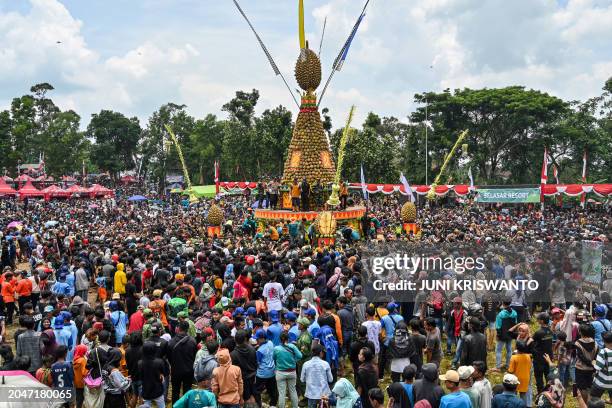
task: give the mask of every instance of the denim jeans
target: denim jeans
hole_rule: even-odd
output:
[[[559,374],[559,378],[562,383],[564,387],[567,387],[570,377],[570,365],[568,364],[559,364],[558,366]]]
[[[457,343],[455,355],[451,363],[455,365],[459,363],[461,356],[463,345],[463,341],[461,337],[459,337],[457,341]]]
[[[308,399],[308,408],[319,408],[319,405],[321,400],[319,399]]]
[[[288,390],[289,396],[291,401],[292,407],[298,407],[298,397],[296,389],[296,384],[297,376],[295,371],[276,371],[276,379],[279,396],[278,404],[278,408],[285,408],[286,398],[286,394]]]
[[[163,394],[158,397],[152,400],[145,400],[143,401],[143,405],[147,407],[152,407],[152,404],[150,403],[155,402],[157,406],[158,407],[165,407],[165,399],[164,394]]]
[[[455,338],[453,333],[449,332],[447,334],[447,353],[449,353],[449,355],[452,351],[452,345],[455,344],[457,339]]]
[[[496,368],[501,368],[502,350],[505,345],[506,353],[506,361],[505,366],[508,367],[512,353],[512,340],[504,340],[506,341],[497,340],[496,351]]]

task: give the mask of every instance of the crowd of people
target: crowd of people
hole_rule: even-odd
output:
[[[483,268],[473,273],[501,280],[536,274],[544,283],[540,292],[422,292],[409,302],[392,298],[374,302],[367,295],[365,247],[393,241],[409,244],[416,239],[402,233],[397,196],[370,197],[360,233],[356,235],[341,225],[334,246],[316,247],[311,227],[298,220],[262,228],[252,216],[253,197],[227,196],[219,200],[225,216],[222,236],[207,237],[206,216],[211,200],[185,205],[179,202],[131,203],[123,199],[110,199],[93,206],[87,200],[44,201],[0,201],[1,254],[0,371],[23,370],[51,388],[74,390],[76,407],[172,406],[177,407],[278,407],[293,406],[355,408],[477,408],[564,407],[568,395],[581,407],[602,408],[612,397],[612,272],[607,272],[591,297],[576,296],[585,291],[579,263],[511,257],[492,249]],[[431,244],[486,243],[570,244],[585,240],[602,242],[605,266],[609,259],[611,209],[549,208],[544,212],[528,207],[481,207],[468,203],[419,207],[420,242]],[[436,277],[457,279],[457,270],[432,270]]]

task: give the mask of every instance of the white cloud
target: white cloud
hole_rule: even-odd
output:
[[[564,7],[552,0],[485,1],[467,0],[415,0],[410,2],[371,1],[367,14],[353,43],[343,70],[336,74],[321,106],[329,106],[335,126],[342,126],[350,104],[357,104],[356,124],[361,123],[369,111],[403,118],[414,109],[413,94],[427,90],[439,91],[450,88],[521,85],[542,90],[566,99],[584,99],[599,94],[604,82],[612,73],[612,3],[608,0],[569,0]],[[145,121],[161,104],[171,101],[188,105],[191,113],[199,117],[207,113],[221,114],[220,109],[238,90],[260,89],[259,111],[282,104],[297,112],[293,102],[280,78],[275,77],[251,33],[231,4],[226,7],[213,0],[191,2],[183,0],[175,10],[176,25],[166,24],[166,16],[156,10],[172,8],[177,2],[158,0],[155,7],[145,1],[130,2],[144,18],[128,32],[134,39],[127,47],[100,48],[91,33],[102,32],[119,45],[123,40],[110,26],[98,26],[96,16],[80,15],[80,20],[58,0],[31,0],[27,11],[0,11],[0,107],[9,105],[11,98],[27,92],[31,84],[50,81],[56,88],[51,97],[64,109],[73,109],[83,115],[83,125],[87,124],[89,115],[103,109],[115,109]],[[295,7],[288,8],[285,0],[260,5],[243,2],[247,12],[269,48],[292,89],[297,88],[292,73],[298,52]],[[323,20],[328,17],[322,55],[324,82],[331,65],[361,10],[362,2],[351,0],[323,0],[307,11],[307,33],[311,48],[318,49]],[[108,9],[125,7],[119,2],[108,0]],[[270,10],[283,10],[276,15]]]

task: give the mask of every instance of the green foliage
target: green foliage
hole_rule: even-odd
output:
[[[109,172],[114,178],[122,171],[134,169],[136,164],[136,156],[139,142],[142,131],[137,117],[129,118],[120,113],[108,110],[103,110],[97,114],[93,114],[85,135],[96,143],[92,147],[91,161],[102,172]]]
[[[352,129],[347,145],[342,177],[351,181],[359,180],[361,163],[368,182],[398,183],[401,170],[412,185],[425,183],[425,105],[432,128],[428,133],[429,181],[434,179],[442,162],[462,130],[469,130],[468,152],[459,152],[451,162],[445,183],[468,183],[467,170],[470,166],[477,184],[538,184],[544,146],[548,148],[562,183],[578,183],[581,179],[583,152],[588,152],[588,182],[612,182],[612,77],[605,84],[601,95],[582,102],[567,102],[539,91],[516,86],[497,89],[466,89],[414,95],[420,106],[406,121],[369,113],[361,127]],[[93,115],[85,133],[80,131],[80,116],[72,111],[61,112],[49,96],[54,87],[46,82],[32,86],[29,94],[14,98],[9,109],[0,112],[0,165],[13,174],[17,163],[35,162],[44,153],[47,172],[55,176],[80,171],[83,164],[95,171],[109,171],[113,177],[126,170],[136,170],[161,187],[167,174],[183,174],[175,145],[169,142],[164,125],[169,125],[179,140],[187,165],[187,170],[194,184],[213,183],[213,161],[220,160],[222,180],[256,180],[263,176],[281,176],[293,128],[292,112],[281,106],[255,114],[260,91],[239,91],[221,109],[229,115],[225,120],[210,114],[199,120],[188,114],[186,106],[170,103],[163,105],[150,116],[145,128],[141,129],[138,118],[129,118],[118,112],[103,110]],[[333,129],[329,109],[323,108],[320,115],[335,157],[342,129]]]

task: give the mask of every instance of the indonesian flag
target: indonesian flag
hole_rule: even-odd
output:
[[[587,153],[585,149],[583,156],[583,160],[582,179],[582,183],[586,183],[586,179],[587,161]],[[586,193],[583,192],[580,199],[581,205],[584,208],[586,201]]]
[[[541,174],[541,184],[547,184],[547,180],[548,178],[547,173],[548,161],[548,157],[547,150],[545,147],[544,154],[542,167]]]

